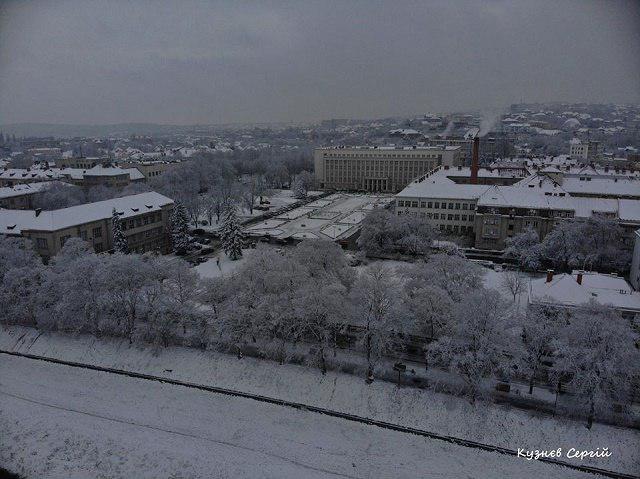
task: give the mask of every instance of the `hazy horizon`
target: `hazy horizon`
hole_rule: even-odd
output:
[[[306,123],[334,118],[372,119],[435,112],[499,109],[518,102],[640,103],[640,2],[563,1],[508,2],[503,0],[407,2],[230,2],[210,3],[186,1],[180,3],[64,0],[57,2],[7,0],[0,4],[0,124],[43,123],[62,125],[101,125],[132,123],[187,126],[255,123]]]

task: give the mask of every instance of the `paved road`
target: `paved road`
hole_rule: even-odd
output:
[[[554,466],[466,448],[410,435],[349,422],[304,411],[298,411],[244,399],[222,396],[173,385],[163,384],[4,355],[0,362],[0,463],[29,477],[48,478],[137,477],[210,478],[214,477],[307,478],[332,477],[370,478],[412,477],[431,478],[594,477]]]

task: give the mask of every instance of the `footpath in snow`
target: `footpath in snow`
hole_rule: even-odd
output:
[[[640,459],[637,455],[640,445],[640,431],[595,423],[590,431],[582,422],[536,414],[502,405],[478,403],[473,407],[464,399],[413,388],[398,388],[391,383],[377,382],[367,386],[360,377],[332,372],[323,375],[315,369],[249,358],[238,359],[234,356],[173,346],[158,351],[129,344],[126,340],[98,339],[88,336],[73,336],[45,333],[22,327],[0,328],[0,345],[1,349],[126,370],[259,394],[348,413],[512,449],[571,449],[592,450],[606,448],[613,454],[608,458],[588,459],[576,463],[635,475],[640,469]]]

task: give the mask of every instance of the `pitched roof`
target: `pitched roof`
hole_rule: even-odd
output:
[[[156,192],[148,192],[140,194],[80,205],[52,211],[43,211],[38,216],[34,210],[10,210],[0,209],[0,234],[20,234],[23,230],[55,231],[111,217],[114,208],[121,214],[121,218],[131,217],[146,212],[160,211],[163,206],[173,204],[173,200]]]

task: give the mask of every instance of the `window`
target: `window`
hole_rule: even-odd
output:
[[[455,209],[459,210],[460,208],[460,203],[456,203],[455,205]]]
[[[143,220],[144,225],[147,225],[149,223],[149,219],[148,216],[145,216]]]
[[[463,203],[462,205],[462,209],[467,210],[469,209],[469,205],[467,203]]]
[[[459,214],[455,214],[454,216],[454,220],[456,220],[456,221],[460,220],[460,216]]]
[[[454,205],[453,203],[449,203],[448,206],[449,209],[454,209]]]
[[[98,227],[93,229],[93,237],[96,238],[101,238],[102,236],[102,228],[100,227]]]
[[[140,218],[136,218],[136,225],[137,227],[142,226],[142,219]]]
[[[439,202],[435,202],[434,204],[434,208],[437,209],[441,208],[440,207],[440,203]]]
[[[434,219],[439,219],[440,217],[439,213],[434,213],[433,216]]]
[[[38,249],[48,249],[48,242],[46,238],[36,238],[36,245]]]
[[[84,230],[80,232],[80,236],[85,242],[87,239],[87,232],[88,231]]]
[[[132,227],[133,229],[135,225],[134,224],[134,220],[130,220],[128,223],[128,227],[131,229]]]
[[[103,251],[103,244],[101,243],[96,243],[95,246],[95,251],[98,252],[98,253]]]
[[[432,202],[428,202],[427,204],[427,208],[431,209],[433,204]]]
[[[467,215],[461,215],[462,222],[463,221],[467,221]]]
[[[453,220],[453,216],[452,214],[448,214],[447,216],[447,220]]]
[[[65,243],[70,237],[70,235],[65,235],[60,237],[60,246],[63,247]]]

